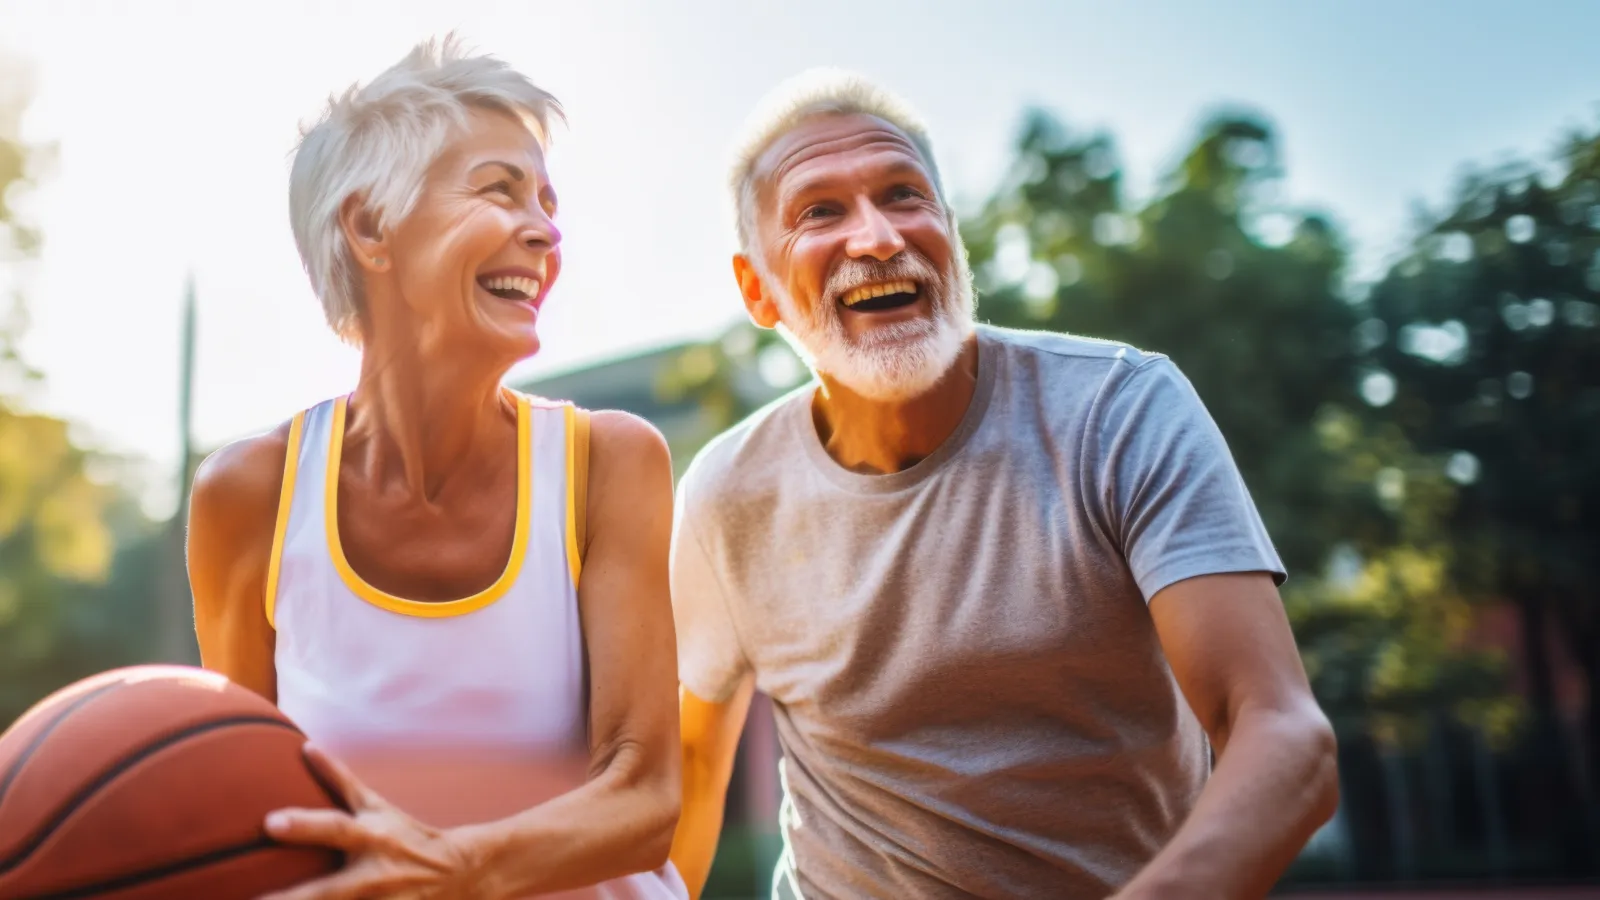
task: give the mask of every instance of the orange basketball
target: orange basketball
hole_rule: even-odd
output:
[[[42,700],[0,736],[0,900],[60,900],[88,898],[124,900],[253,898],[338,869],[343,859],[333,851],[279,845],[267,837],[262,824],[267,812],[284,807],[332,808],[340,805],[309,769],[302,754],[303,734],[267,700],[209,671],[181,666],[136,666],[87,678]]]

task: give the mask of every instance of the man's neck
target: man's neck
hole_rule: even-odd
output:
[[[976,392],[979,350],[976,333],[968,336],[958,357],[947,373],[930,389],[914,397],[889,401],[871,400],[823,375],[812,403],[812,418],[821,442],[829,455],[845,469],[866,474],[886,474],[909,469],[938,449],[959,426]]]

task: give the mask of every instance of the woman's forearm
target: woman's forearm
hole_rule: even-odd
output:
[[[647,765],[642,753],[631,745],[614,754],[604,770],[581,787],[510,818],[491,823],[461,827],[451,832],[451,839],[475,865],[485,898],[517,898],[582,887],[660,867],[666,862],[679,812],[679,789],[675,772]]]

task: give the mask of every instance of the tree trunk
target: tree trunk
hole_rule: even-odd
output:
[[[1593,872],[1600,867],[1595,861],[1600,859],[1600,613],[1595,606],[1600,600],[1580,588],[1567,594],[1561,608],[1561,630],[1566,639],[1566,644],[1584,677],[1585,695],[1583,718],[1578,730],[1579,754],[1577,778],[1581,788],[1577,795],[1583,802],[1583,816],[1588,846],[1585,856],[1589,862],[1588,871]]]
[[[1544,598],[1530,592],[1517,599],[1521,615],[1524,674],[1527,680],[1528,700],[1539,729],[1543,732],[1554,720],[1554,685],[1548,639],[1548,614]]]
[[[1532,719],[1525,763],[1537,806],[1551,812],[1544,826],[1550,829],[1548,840],[1556,855],[1555,863],[1563,876],[1571,876],[1584,867],[1586,838],[1582,812],[1574,809],[1573,798],[1582,796],[1581,785],[1576,783],[1568,742],[1556,713],[1553,670],[1548,627],[1550,612],[1547,596],[1537,590],[1528,590],[1519,597],[1523,628],[1524,670]]]
[[[1565,875],[1589,875],[1595,871],[1596,816],[1594,783],[1584,770],[1594,771],[1593,726],[1594,700],[1592,694],[1585,704],[1591,717],[1588,723],[1578,723],[1577,735],[1563,723],[1556,710],[1549,624],[1553,616],[1592,685],[1595,677],[1589,673],[1589,662],[1596,653],[1587,640],[1593,631],[1581,617],[1576,598],[1568,597],[1566,605],[1550,591],[1534,589],[1522,596],[1525,658],[1530,700],[1534,716],[1532,756],[1533,770],[1542,774],[1539,794],[1553,814],[1551,821],[1561,866]],[[1579,742],[1592,745],[1581,749],[1576,746]]]
[[[1600,635],[1587,634],[1588,642],[1576,655],[1585,676],[1586,687],[1585,720],[1582,732],[1584,745],[1583,754],[1586,763],[1585,784],[1587,796],[1585,806],[1591,850],[1589,855],[1591,872],[1596,868],[1595,860],[1600,859],[1600,646],[1595,646]]]

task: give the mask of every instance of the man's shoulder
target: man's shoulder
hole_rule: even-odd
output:
[[[1059,411],[1066,407],[1077,406],[1087,412],[1107,398],[1113,397],[1130,381],[1157,371],[1177,371],[1169,356],[1124,342],[1065,333],[1003,328],[985,325],[980,327],[981,335],[989,346],[999,349],[1010,390],[1041,394],[1052,399],[1051,408]],[[1052,419],[1058,425],[1065,425],[1067,421]]]
[[[771,401],[711,440],[696,454],[681,479],[679,492],[698,503],[713,502],[721,495],[747,490],[750,480],[766,477],[782,468],[782,462],[792,455],[802,453],[790,419],[798,412],[794,407],[807,405],[816,385],[809,382]]]
[[[1123,369],[1129,371],[1168,359],[1165,354],[1139,348],[1124,342],[1061,332],[1041,331],[982,325],[980,333],[1012,355],[1035,359],[1047,366],[1090,366],[1107,369]]]

